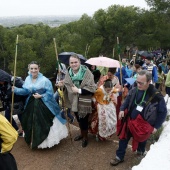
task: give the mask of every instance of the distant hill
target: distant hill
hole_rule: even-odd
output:
[[[0,17],[0,25],[4,26],[5,27],[11,27],[18,26],[24,24],[36,24],[41,22],[50,26],[51,27],[56,27],[61,25],[62,24],[66,24],[73,21],[79,20],[81,16],[15,16],[13,17]]]

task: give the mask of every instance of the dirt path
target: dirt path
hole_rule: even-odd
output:
[[[19,138],[14,147],[12,153],[15,157],[19,170],[130,170],[132,166],[137,164],[139,161],[135,153],[131,152],[130,146],[127,150],[127,153],[125,158],[125,162],[122,163],[118,166],[114,167],[110,166],[110,161],[111,157],[115,157],[115,152],[118,147],[118,140],[117,136],[114,136],[110,139],[106,141],[102,142],[101,141],[97,142],[94,136],[89,135],[89,145],[85,148],[81,148],[81,141],[71,143],[70,137],[68,137],[60,142],[60,144],[53,147],[49,149],[44,149],[32,150],[28,147],[23,138]],[[79,131],[77,127],[71,126],[72,135],[73,137],[77,135]]]

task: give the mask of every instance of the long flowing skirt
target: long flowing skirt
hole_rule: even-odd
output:
[[[22,116],[22,127],[25,133],[25,140],[28,145],[33,149],[38,147],[40,148],[51,147],[56,144],[58,144],[60,140],[67,136],[67,130],[66,126],[61,123],[51,112],[41,99],[35,99],[34,97],[30,97],[30,98]],[[55,141],[50,140],[52,135]]]
[[[102,105],[98,103],[97,106],[97,110],[94,112],[92,117],[89,131],[93,134],[99,135],[100,137],[105,138],[112,136],[116,131],[117,119],[116,113],[116,109],[113,103],[111,101],[110,103],[106,105]]]
[[[54,116],[53,122],[53,126],[50,127],[50,131],[47,138],[39,145],[38,144],[38,148],[47,148],[47,147],[49,148],[59,143],[60,141],[61,140],[67,137],[68,135],[68,131],[66,125],[64,125],[55,117]]]

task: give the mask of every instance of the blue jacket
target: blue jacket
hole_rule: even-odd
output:
[[[123,85],[127,83],[126,82],[125,78],[129,78],[128,73],[127,75],[126,68],[124,67],[122,67],[122,83]],[[117,76],[119,80],[119,81],[121,85],[120,72],[120,68],[118,68],[118,70],[115,74],[115,76]]]
[[[66,123],[66,120],[62,119],[60,113],[60,109],[58,105],[53,96],[54,93],[53,90],[52,84],[49,79],[42,75],[44,74],[39,73],[37,78],[36,82],[32,83],[32,75],[27,76],[23,85],[22,88],[16,88],[14,89],[14,93],[20,95],[28,95],[28,99],[27,97],[25,108],[30,97],[31,96],[35,93],[38,93],[42,95],[43,97],[41,98],[44,103],[48,108],[51,112],[51,113],[55,115],[62,124]]]

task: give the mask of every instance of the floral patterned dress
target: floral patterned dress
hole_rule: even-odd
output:
[[[104,140],[111,136],[116,132],[117,118],[116,113],[116,109],[114,104],[112,100],[114,93],[114,87],[113,89],[110,93],[106,93],[102,85],[100,88],[98,88],[93,97],[94,110],[91,116],[90,126],[89,128],[89,132],[96,135],[97,139]]]

